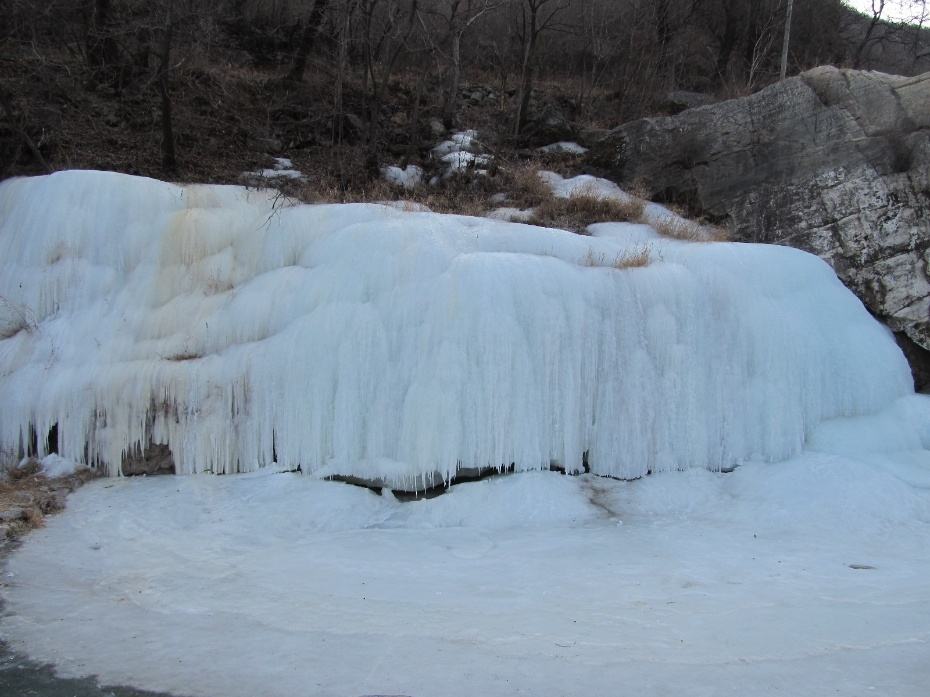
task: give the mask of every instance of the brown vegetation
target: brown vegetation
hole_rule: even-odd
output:
[[[37,461],[30,460],[20,465],[7,456],[0,468],[0,541],[6,538],[15,538],[32,529],[43,525],[45,516],[60,511],[64,506],[65,496],[97,475],[93,470],[85,469],[64,477],[49,479],[41,472]]]
[[[379,163],[423,161],[435,139],[429,120],[479,128],[505,160],[528,147],[564,139],[580,139],[629,119],[676,109],[666,97],[677,89],[716,95],[745,93],[778,79],[784,0],[659,0],[302,0],[193,2],[189,0],[0,0],[0,177],[68,168],[99,168],[187,181],[236,182],[241,172],[266,165],[268,155],[287,155],[324,190],[333,180],[341,192],[361,188],[359,181],[375,179]],[[921,29],[899,28],[853,14],[838,0],[796,3],[788,62],[789,74],[822,63],[851,64],[899,72],[927,70],[930,41]]]
[[[581,262],[583,266],[605,268],[611,268],[618,270],[647,267],[653,260],[654,252],[647,244],[638,249],[620,252],[612,256],[604,254],[595,254],[590,248]]]
[[[729,231],[724,227],[704,224],[675,215],[661,217],[651,223],[654,228],[661,236],[685,241],[706,242],[714,242],[727,241],[731,238]]]
[[[551,195],[535,208],[533,223],[541,226],[565,229],[581,233],[590,225],[603,222],[636,222],[641,218],[645,204],[643,200],[632,197],[625,201],[600,195],[590,190],[580,190],[565,198]]]

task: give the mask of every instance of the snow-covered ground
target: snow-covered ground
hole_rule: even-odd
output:
[[[0,632],[15,649],[52,664],[65,676],[97,674],[102,682],[213,697],[320,695],[507,696],[615,695],[862,696],[925,697],[930,670],[930,451],[908,451],[847,456],[809,451],[784,463],[750,463],[727,475],[700,470],[655,475],[633,482],[551,473],[524,473],[458,486],[438,499],[409,503],[346,485],[290,474],[257,473],[230,477],[174,477],[98,480],[71,497],[66,512],[35,533],[10,560],[2,588],[7,610]],[[839,423],[823,439],[854,432],[869,424]]]

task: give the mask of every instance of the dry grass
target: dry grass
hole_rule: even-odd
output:
[[[567,198],[550,197],[536,208],[533,223],[542,226],[560,228],[582,233],[589,225],[605,222],[635,222],[641,218],[645,205],[643,200],[632,197],[628,200],[622,201],[600,195],[592,188],[582,187]]]
[[[596,254],[590,248],[580,263],[587,267],[610,268],[620,270],[645,267],[653,262],[653,250],[648,246],[644,246],[639,249],[621,252],[612,257],[604,254]]]
[[[357,149],[345,148],[340,156],[333,156],[329,162],[315,162],[316,168],[307,180],[296,179],[276,181],[272,184],[281,194],[278,206],[299,203],[371,203],[400,202],[402,210],[419,210],[423,206],[435,212],[481,216],[490,209],[489,198],[502,189],[501,177],[493,175],[478,175],[473,172],[457,173],[443,178],[437,186],[422,185],[409,189],[390,183],[379,177],[370,179],[364,172],[363,153]],[[295,162],[295,166],[305,172],[312,170]]]
[[[332,162],[308,180],[281,180],[274,183],[281,193],[278,205],[305,203],[398,203],[401,210],[416,211],[425,207],[433,212],[474,216],[482,216],[495,207],[490,200],[494,194],[506,194],[506,205],[522,209],[532,209],[533,215],[529,222],[538,226],[569,230],[582,235],[591,224],[609,222],[642,222],[646,201],[640,196],[630,196],[620,199],[605,195],[593,182],[576,188],[570,197],[556,197],[547,183],[538,176],[540,162],[502,163],[490,166],[487,174],[478,175],[473,172],[459,173],[443,178],[436,187],[425,184],[409,189],[378,179],[338,176],[337,171],[362,167],[361,152],[346,149],[343,153],[344,159],[338,167]],[[661,236],[682,240],[704,242],[729,240],[727,229],[695,222],[677,214],[659,218],[653,226]]]
[[[64,500],[66,495],[97,475],[93,470],[85,469],[64,477],[49,479],[42,473],[38,462],[32,458],[21,466],[11,457],[4,457],[0,475],[0,542],[3,537],[14,538],[43,525],[45,516],[60,511],[64,506]]]
[[[524,208],[535,207],[553,199],[553,194],[549,186],[538,176],[539,164],[535,162],[529,162],[510,166],[502,169],[501,188],[508,194],[508,203],[516,207]]]
[[[703,225],[695,221],[680,217],[664,216],[655,221],[652,225],[661,236],[685,241],[706,242],[716,242],[729,240],[729,233],[724,227],[709,225]]]

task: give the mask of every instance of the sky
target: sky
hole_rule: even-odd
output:
[[[893,21],[909,20],[920,10],[912,8],[919,3],[917,3],[906,0],[886,0],[886,5],[883,14],[883,18]],[[872,11],[872,0],[845,0],[846,4],[851,6],[866,14],[871,15]],[[878,0],[876,0],[876,7],[878,4]]]

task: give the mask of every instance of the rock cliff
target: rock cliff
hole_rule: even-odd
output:
[[[684,205],[692,213],[729,226],[737,239],[791,245],[817,254],[832,265],[842,280],[894,331],[912,364],[918,387],[930,387],[930,72],[913,78],[822,66],[774,85],[750,96],[687,110],[675,116],[642,119],[623,125],[606,135],[593,155],[621,184],[637,186],[656,199]]]

